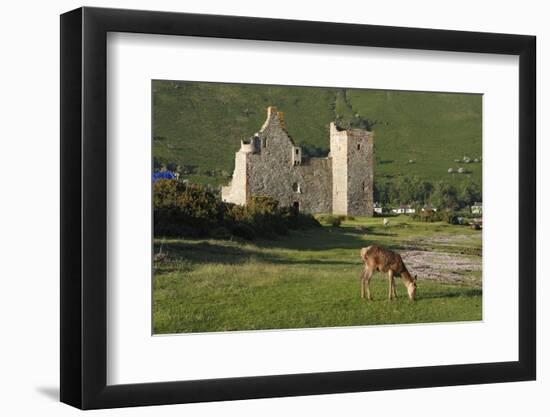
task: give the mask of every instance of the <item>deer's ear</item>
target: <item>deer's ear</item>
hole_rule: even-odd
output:
[[[414,277],[414,281],[416,284],[417,279],[417,275],[415,275]]]

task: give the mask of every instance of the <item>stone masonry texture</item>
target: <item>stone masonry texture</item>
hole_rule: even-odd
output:
[[[373,216],[373,132],[361,129],[339,130],[331,122],[330,131],[330,152],[327,158],[303,158],[301,149],[294,142],[287,132],[283,113],[272,106],[267,109],[267,118],[260,131],[247,141],[241,141],[241,148],[236,152],[234,173],[230,184],[222,188],[222,200],[245,206],[251,196],[269,196],[278,200],[281,206],[293,206],[306,213],[331,213],[339,215],[362,216]]]

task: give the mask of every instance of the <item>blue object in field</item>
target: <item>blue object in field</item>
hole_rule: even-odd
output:
[[[161,179],[176,179],[176,175],[174,172],[168,171],[160,171],[158,172],[154,172],[152,178],[154,183]]]

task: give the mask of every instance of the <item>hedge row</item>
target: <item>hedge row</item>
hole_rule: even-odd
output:
[[[320,226],[319,222],[311,215],[299,213],[292,207],[279,207],[278,201],[270,197],[253,197],[246,206],[241,206],[223,202],[209,189],[203,185],[185,183],[177,180],[161,179],[154,184],[154,236],[201,237],[209,237],[221,239],[228,239],[235,236],[249,240],[257,238],[273,238],[279,235],[286,235],[289,230],[304,229]]]

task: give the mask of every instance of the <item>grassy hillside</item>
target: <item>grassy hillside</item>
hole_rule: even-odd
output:
[[[457,184],[465,180],[473,180],[481,184],[481,163],[460,164],[453,161],[462,157],[479,158],[482,153],[482,95],[405,92],[394,91],[252,85],[159,81],[153,81],[153,153],[159,160],[195,167],[196,172],[188,177],[193,181],[218,185],[228,182],[227,175],[233,172],[234,158],[241,139],[248,138],[259,130],[265,119],[267,106],[274,105],[284,112],[289,132],[297,143],[317,153],[328,152],[329,123],[339,117],[350,118],[358,114],[374,123],[376,164],[375,179],[386,176],[415,175],[423,179],[434,180],[444,179]],[[464,167],[469,174],[447,174],[449,167]],[[213,169],[217,172],[205,174]]]

